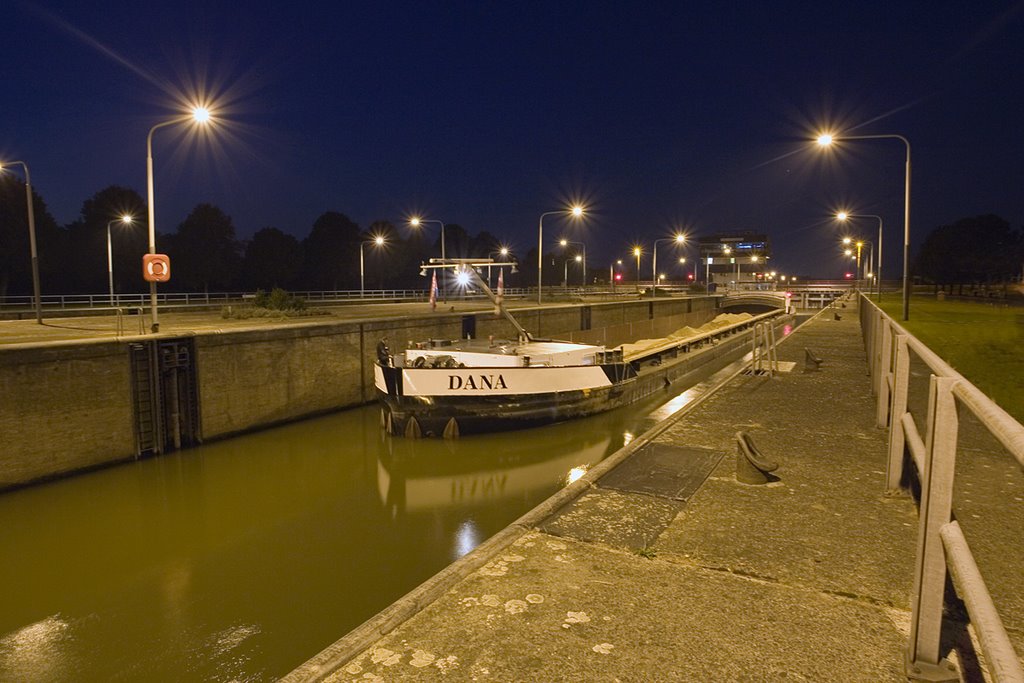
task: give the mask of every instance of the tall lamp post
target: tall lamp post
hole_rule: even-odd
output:
[[[488,253],[488,259],[492,258],[496,255],[500,255],[504,261],[509,256],[510,250],[508,246],[501,246],[498,251],[493,251]],[[491,267],[489,264],[487,275],[488,284],[490,287],[491,277]],[[499,275],[503,271],[503,267],[499,267]]]
[[[378,235],[371,240],[363,241],[360,244],[360,299],[364,299],[365,287],[364,249],[366,244],[372,244],[378,247],[383,246],[385,242],[385,237]]]
[[[617,259],[614,263],[610,264],[609,269],[609,276],[612,294],[615,292],[615,265],[621,266],[623,262],[621,259]]]
[[[27,210],[30,244],[31,268],[33,284],[34,305],[37,323],[42,325],[40,282],[39,275],[33,200],[29,168],[26,162],[20,161],[13,161],[0,164],[0,172],[7,166],[21,165],[25,178]]]
[[[634,246],[633,250],[633,254],[636,259],[636,267],[637,279],[636,284],[638,295],[640,292],[640,284],[641,280],[640,275],[640,263],[642,252],[642,248],[639,246]]]
[[[652,258],[652,278],[653,282],[652,291],[652,298],[656,298],[656,291],[658,279],[657,276],[657,245],[661,242],[673,242],[677,245],[682,245],[685,241],[685,236],[680,233],[671,238],[657,239],[654,242]]]
[[[538,226],[538,289],[537,298],[538,304],[542,304],[542,284],[543,262],[543,221],[546,216],[551,215],[570,213],[574,218],[579,218],[583,216],[584,210],[582,206],[577,205],[568,210],[561,210],[545,212],[540,215]]]
[[[194,107],[191,115],[178,117],[155,125],[150,130],[147,137],[147,192],[148,214],[148,254],[156,254],[155,237],[154,175],[153,170],[152,141],[154,132],[160,128],[191,121],[201,124],[209,123],[211,114],[206,107]],[[159,326],[157,302],[157,281],[150,281],[151,331],[156,334],[159,330]]]
[[[882,274],[883,242],[883,220],[881,216],[872,214],[851,214],[844,212],[839,212],[836,216],[837,220],[844,222],[851,218],[875,218],[878,222],[878,246],[877,259],[872,265],[877,285],[876,288],[876,300],[880,301]]]
[[[722,252],[727,256],[728,256],[732,253],[732,249],[728,246],[724,246]],[[726,281],[727,279],[727,274],[726,276]]]
[[[110,305],[113,306],[115,297],[114,288],[112,254],[111,228],[112,224],[119,222],[125,225],[129,225],[134,221],[134,217],[130,215],[125,215],[120,218],[112,220],[107,223],[106,235],[107,239],[108,278],[110,301]]]
[[[910,210],[911,175],[911,147],[908,139],[901,135],[891,134],[847,136],[836,136],[829,134],[822,134],[816,139],[820,147],[828,147],[837,140],[882,139],[898,139],[905,145],[906,153],[905,167],[904,208],[904,238],[903,261],[903,321],[909,320],[909,304],[910,292],[909,269],[909,254],[910,228],[909,224]]]
[[[578,262],[582,261],[582,270],[583,284],[585,288],[587,283],[586,274],[586,246],[584,242],[572,241],[562,238],[559,243],[562,247],[566,247],[570,245],[577,245],[582,247],[582,260],[578,258],[576,259]]]
[[[434,219],[424,219],[414,216],[410,218],[409,223],[412,227],[417,228],[424,224],[431,223],[435,223],[440,226],[441,248],[441,256],[444,266],[441,270],[442,277],[441,288],[444,303],[447,303],[447,288],[444,281],[447,270],[445,243],[445,225],[442,221]]]

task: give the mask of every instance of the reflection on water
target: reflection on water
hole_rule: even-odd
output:
[[[284,674],[576,478],[661,418],[646,416],[669,396],[663,395],[641,404],[592,418],[521,432],[467,437],[457,441],[391,439],[380,432],[378,410],[372,406],[210,444],[184,452],[112,468],[0,496],[0,583],[5,589],[0,618],[0,680],[164,680],[265,681]]]

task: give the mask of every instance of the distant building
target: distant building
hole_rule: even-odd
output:
[[[737,232],[713,235],[698,238],[698,248],[706,282],[714,283],[720,287],[746,283],[750,284],[765,281],[765,272],[770,270],[771,246],[767,235],[750,232]]]

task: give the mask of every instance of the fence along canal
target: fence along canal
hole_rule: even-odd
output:
[[[1018,652],[1024,651],[1024,556],[1020,540],[1024,517],[1024,427],[867,298],[860,295],[860,318],[877,404],[877,427],[890,429],[886,493],[898,494],[915,479],[920,485],[919,534],[912,604],[911,631],[907,648],[907,674],[912,678],[938,675],[927,680],[958,680],[951,664],[943,659],[943,626],[949,626],[945,586],[948,571],[967,612],[985,664],[994,680],[1022,683],[1024,672]]]

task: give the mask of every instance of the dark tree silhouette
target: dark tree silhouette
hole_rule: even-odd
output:
[[[25,184],[22,180],[5,173],[0,173],[0,297],[8,295],[23,295],[32,294],[31,258]],[[40,288],[43,293],[59,293],[65,291],[62,271],[65,262],[64,233],[58,226],[41,196],[33,188],[33,205],[40,276]]]
[[[235,237],[235,229],[231,218],[216,206],[205,203],[197,205],[179,226],[176,233],[164,239],[167,253],[171,258],[171,286],[176,289],[195,291],[229,291],[235,284],[241,265],[241,246]]]
[[[329,211],[317,218],[310,233],[303,242],[305,256],[303,272],[303,279],[308,289],[321,290],[356,289],[359,282],[358,253],[361,236],[359,226],[342,213]]]
[[[286,289],[294,286],[301,272],[303,261],[302,246],[296,238],[273,227],[265,227],[255,233],[253,237],[246,245],[244,254],[242,283],[245,288],[271,290],[276,287]]]
[[[932,282],[943,284],[976,282],[987,283],[1004,281],[1020,273],[1024,249],[1021,231],[1012,229],[1007,221],[993,214],[958,219],[955,223],[935,228],[927,237],[916,259],[915,273]]]
[[[142,277],[142,257],[148,250],[147,212],[145,202],[134,189],[113,185],[101,190],[83,202],[79,218],[67,226],[67,236],[71,257],[66,273],[68,280],[65,291],[97,293],[108,291],[108,273],[106,231],[109,222],[127,215],[133,217],[133,224],[124,224],[119,220],[111,226],[111,236],[115,291],[126,292],[142,292],[148,287]]]

